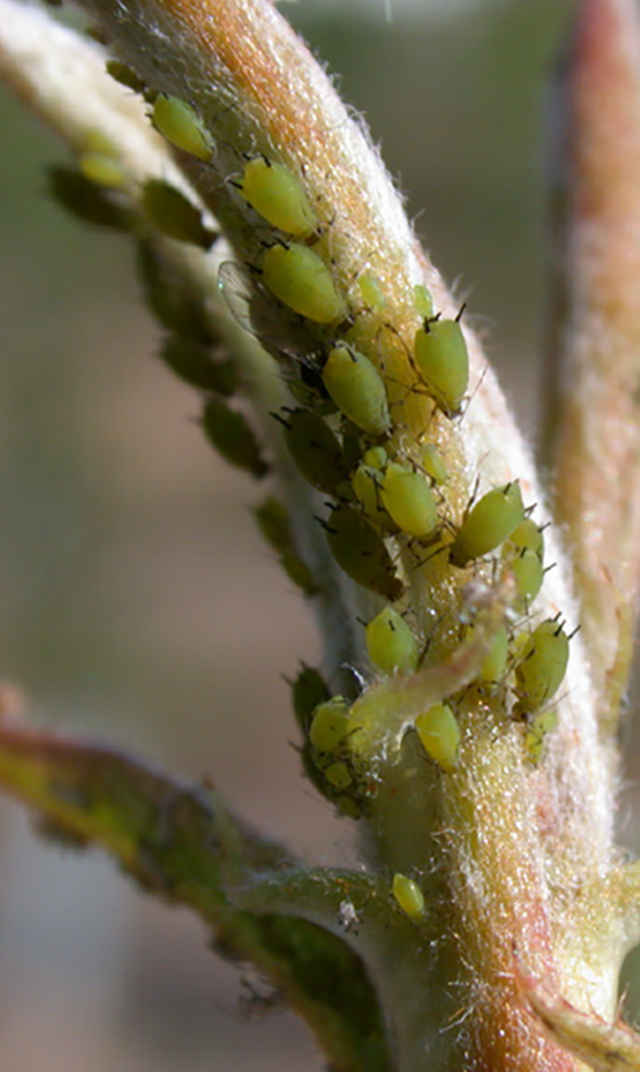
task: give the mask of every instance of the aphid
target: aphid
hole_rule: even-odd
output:
[[[315,709],[309,731],[309,740],[317,751],[323,753],[333,753],[347,734],[349,727],[349,703],[342,697],[336,696],[321,704]]]
[[[544,577],[544,572],[542,562],[537,552],[525,549],[510,560],[510,567],[516,584],[517,596],[514,605],[515,609],[520,612],[529,608],[541,589]]]
[[[353,779],[346,762],[338,761],[323,769],[324,776],[331,786],[338,790],[346,790],[352,783]]]
[[[322,371],[322,380],[329,394],[342,413],[360,429],[374,435],[383,435],[389,428],[391,424],[385,385],[375,365],[364,355],[345,345],[338,345],[331,350]]]
[[[388,456],[384,447],[378,446],[367,449],[361,458],[364,465],[377,470],[383,470],[388,462]]]
[[[181,191],[162,180],[150,179],[143,184],[141,203],[143,211],[148,221],[164,234],[175,240],[190,243],[206,250],[210,249],[217,236],[216,232],[210,230],[204,225],[200,210],[187,199]]]
[[[539,559],[542,561],[544,557],[544,537],[543,532],[535,523],[531,518],[525,518],[514,530],[511,534],[505,547],[505,552],[514,548],[518,551],[531,551],[538,555]]]
[[[286,413],[285,417],[278,417],[285,429],[284,438],[292,458],[299,470],[312,486],[331,495],[335,493],[336,486],[346,478],[341,447],[337,438],[323,419],[317,414],[307,409],[297,409]]]
[[[202,390],[213,392],[226,396],[230,396],[237,390],[240,380],[236,363],[231,359],[220,361],[212,360],[210,349],[191,337],[175,334],[167,338],[160,352],[161,358],[176,375],[185,382]]]
[[[369,310],[379,312],[381,311],[385,304],[385,297],[379,280],[374,276],[368,273],[364,273],[358,277],[357,283],[363,299]]]
[[[490,552],[502,544],[510,535],[523,518],[524,511],[519,483],[515,481],[500,488],[493,489],[480,498],[464,520],[450,548],[450,561],[461,569],[469,562]]]
[[[269,290],[284,304],[297,313],[316,323],[331,324],[344,320],[348,312],[346,301],[336,288],[331,271],[314,251],[303,245],[293,243],[288,245],[275,244],[266,251],[262,264],[262,278]]]
[[[300,238],[308,237],[318,229],[318,219],[299,179],[285,165],[275,162],[271,162],[259,155],[248,162],[238,187],[243,197],[255,211],[273,226],[287,233]]]
[[[440,485],[446,482],[449,478],[449,474],[440,454],[437,449],[433,444],[428,444],[422,448],[420,456],[420,463],[425,472],[429,475],[436,485]]]
[[[308,566],[300,557],[297,553],[290,551],[281,554],[280,559],[280,563],[289,578],[305,595],[310,597],[318,594],[322,589],[315,580],[313,574]]]
[[[393,878],[392,885],[392,893],[399,906],[406,915],[415,922],[420,921],[425,915],[425,904],[423,892],[414,880],[400,873],[396,873]]]
[[[557,691],[565,676],[569,658],[569,641],[562,624],[556,619],[548,619],[538,625],[526,642],[515,670],[519,702],[517,711],[526,717],[545,705]]]
[[[457,414],[467,390],[469,375],[469,362],[466,342],[458,320],[426,318],[422,327],[416,333],[414,343],[414,359],[428,392],[445,414],[450,417]]]
[[[270,470],[262,455],[260,447],[246,417],[238,411],[231,409],[223,399],[213,395],[206,403],[202,417],[202,425],[207,438],[226,460],[258,477],[262,477]]]
[[[528,758],[536,767],[540,761],[546,737],[556,727],[558,720],[558,712],[554,709],[548,709],[535,715],[528,726],[525,737],[525,748]]]
[[[392,674],[396,672],[411,672],[416,669],[419,659],[419,652],[416,639],[409,625],[393,608],[386,607],[366,626],[365,636],[368,655],[374,667],[385,674]]]
[[[329,546],[335,560],[348,576],[357,583],[391,600],[399,598],[403,591],[403,584],[395,573],[394,566],[382,538],[370,522],[359,512],[349,507],[339,506],[333,510],[328,521],[324,525]]]
[[[430,292],[424,284],[418,284],[413,287],[415,309],[423,321],[430,321],[433,317],[434,311],[433,300]]]
[[[194,338],[207,345],[212,341],[209,316],[201,291],[187,275],[176,271],[175,258],[166,254],[162,244],[144,239],[138,243],[138,257],[137,264],[143,287],[145,301],[156,318],[163,326],[182,336]]]
[[[165,138],[178,148],[203,161],[209,161],[213,151],[213,140],[202,120],[192,106],[179,98],[164,94],[159,94],[153,103],[152,120],[155,127]]]
[[[390,533],[395,533],[399,531],[399,527],[390,516],[383,504],[381,493],[383,477],[382,472],[377,468],[363,463],[358,466],[351,479],[352,488],[368,519],[378,528]]]
[[[78,164],[82,173],[86,178],[100,186],[117,189],[126,185],[128,177],[120,159],[113,153],[90,150],[81,154],[78,159]]]
[[[63,166],[50,167],[48,174],[49,190],[54,199],[68,212],[83,222],[91,225],[119,231],[129,231],[133,223],[131,213],[118,203],[117,197],[107,189],[97,185],[78,170]]]
[[[127,65],[117,60],[111,59],[106,62],[106,71],[112,78],[127,88],[137,93],[143,93],[146,88],[145,82],[138,76],[134,70]]]
[[[480,668],[478,676],[481,681],[489,683],[498,683],[502,681],[506,673],[508,653],[508,635],[505,627],[501,627],[495,634],[488,652]]]
[[[296,678],[291,684],[294,713],[298,724],[305,734],[307,734],[314,713],[320,706],[330,700],[330,693],[326,684],[319,671],[303,664]]]
[[[428,756],[433,760],[446,772],[452,772],[457,768],[460,739],[460,731],[458,723],[452,708],[444,703],[438,703],[416,717],[415,727],[421,742]]]
[[[383,504],[402,532],[414,537],[427,539],[436,533],[438,526],[438,517],[436,503],[428,481],[422,474],[397,463],[388,464],[384,475],[381,491]]]

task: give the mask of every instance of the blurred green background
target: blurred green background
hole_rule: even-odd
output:
[[[66,218],[43,196],[46,164],[66,158],[64,152],[5,91],[0,96],[4,152],[0,156],[0,325],[0,677],[25,688],[33,716],[42,723],[84,732],[142,752],[156,762],[195,779],[210,773],[241,812],[321,863],[352,858],[352,828],[337,821],[299,775],[285,674],[319,654],[311,618],[260,542],[248,507],[257,497],[251,482],[212,457],[194,423],[198,402],[155,360],[159,332],[142,308],[127,240],[90,233]],[[411,8],[393,0],[387,22],[384,0],[300,2],[282,7],[337,78],[345,99],[365,115],[390,170],[404,192],[419,234],[448,279],[457,281],[529,437],[535,437],[538,367],[545,327],[547,228],[544,176],[550,81],[571,13],[569,0],[417,3]],[[207,952],[203,929],[186,915],[144,900],[105,861],[67,858],[34,842],[21,809],[0,799],[0,1069],[7,1072],[43,1067],[55,1072],[199,1072],[206,1069],[299,1070],[322,1066],[304,1029],[288,1014],[246,1024],[235,1015],[242,979]],[[634,842],[630,821],[638,791],[632,787],[623,798],[626,844]],[[631,1013],[640,1004],[629,966]]]

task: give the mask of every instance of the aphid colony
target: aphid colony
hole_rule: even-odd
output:
[[[295,397],[305,403],[277,413],[292,460],[308,483],[331,499],[328,517],[322,519],[329,548],[338,565],[352,580],[394,604],[403,597],[405,586],[396,566],[399,550],[409,548],[418,564],[421,552],[446,555],[451,568],[464,571],[500,549],[516,583],[516,612],[527,616],[544,580],[544,536],[524,506],[518,482],[492,488],[470,505],[456,527],[441,517],[439,488],[449,479],[445,463],[434,444],[422,444],[420,457],[408,459],[400,452],[388,379],[378,354],[364,353],[372,324],[383,322],[385,298],[380,280],[364,271],[357,281],[360,298],[364,301],[368,327],[362,331],[321,241],[323,223],[300,178],[284,165],[259,154],[248,157],[232,183],[237,194],[274,232],[252,271],[261,295],[276,297],[287,315],[304,319],[316,344],[310,352],[292,356],[276,346],[271,350],[282,363]],[[509,688],[514,695],[513,714],[529,724],[525,744],[530,760],[538,761],[544,736],[553,725],[547,707],[563,681],[569,655],[569,641],[560,621],[553,619],[517,630],[505,625],[496,632],[478,675],[478,686],[490,692]],[[358,776],[349,760],[349,700],[331,696],[316,671],[304,669],[294,685],[294,705],[304,736],[303,756],[307,772],[320,789],[353,815],[362,805],[362,795],[352,791]],[[413,390],[426,394],[443,416],[452,420],[461,413],[469,378],[468,352],[460,320],[434,315],[430,293],[422,286],[415,288],[414,305],[418,321],[409,362],[416,375]],[[379,677],[417,672],[426,657],[424,638],[417,638],[407,613],[389,604],[365,626],[365,643],[372,670]],[[444,773],[456,771],[460,734],[454,696],[415,715],[414,729],[427,757]],[[174,145],[206,162],[214,148],[196,113],[181,101],[159,95],[153,104],[153,123]],[[288,527],[282,519],[274,535],[274,500],[262,507],[261,524],[270,543],[286,559],[289,539],[280,532]],[[261,466],[237,430],[234,451],[216,443],[225,455],[259,475]],[[411,916],[412,880],[396,875],[393,894]],[[230,423],[209,406],[204,424],[214,444],[217,428]]]
[[[352,580],[389,602],[363,628],[370,668],[377,679],[414,674],[429,661],[429,638],[421,635],[400,602],[406,587],[397,565],[404,553],[416,570],[433,555],[443,556],[451,571],[473,571],[485,556],[498,554],[510,571],[516,587],[515,612],[526,617],[520,626],[506,623],[495,632],[473,686],[488,695],[511,695],[512,717],[523,722],[525,755],[535,765],[556,717],[550,704],[563,682],[569,657],[569,639],[559,618],[530,625],[529,613],[544,580],[544,537],[523,503],[518,481],[492,488],[469,505],[457,525],[442,514],[440,488],[450,479],[446,463],[434,443],[422,443],[410,459],[401,449],[403,426],[395,411],[397,397],[377,345],[384,322],[385,293],[381,282],[365,270],[351,285],[351,300],[334,272],[320,214],[298,176],[281,163],[256,153],[244,157],[238,173],[227,179],[230,195],[272,232],[249,268],[254,287],[249,300],[249,326],[280,363],[296,403],[277,414],[290,455],[303,477],[329,500],[327,516],[320,519],[333,559]],[[150,308],[170,333],[163,350],[164,361],[182,378],[206,393],[202,425],[209,440],[226,459],[260,478],[269,470],[260,446],[243,413],[228,403],[239,383],[232,361],[213,361],[211,331],[194,295],[178,292],[151,242],[141,241],[140,265]],[[343,813],[357,818],[377,790],[352,761],[349,699],[332,695],[318,672],[305,666],[293,683],[294,710],[303,736],[302,757],[307,776]],[[450,420],[460,416],[468,388],[469,360],[460,320],[435,315],[430,292],[422,285],[414,287],[413,306],[417,324],[408,363],[415,380],[408,390],[430,399],[433,411]],[[75,178],[59,170],[54,176],[58,199],[83,207],[90,221],[131,228],[107,188],[119,184],[102,145],[88,154]],[[153,180],[144,188],[141,204],[147,223],[172,238],[208,248],[215,238],[194,206],[168,184]],[[446,776],[457,770],[461,740],[456,694],[417,712],[411,726],[427,760]],[[180,150],[208,165],[214,153],[213,138],[192,107],[174,96],[146,93],[155,128]],[[318,593],[317,584],[296,550],[287,510],[271,495],[256,511],[259,527],[292,580],[309,596]],[[259,306],[279,301],[282,316],[303,341],[299,349],[268,337]],[[425,911],[421,891],[414,880],[397,873],[391,890],[400,908],[416,923]],[[112,68],[111,73],[136,91],[145,91],[133,72]],[[462,640],[473,637],[472,623],[464,626]],[[78,183],[89,183],[78,199]]]

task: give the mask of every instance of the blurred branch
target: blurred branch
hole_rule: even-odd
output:
[[[566,144],[560,172],[563,185],[557,193],[560,285],[563,294],[554,331],[557,352],[551,355],[555,397],[546,420],[553,470],[552,495],[557,518],[565,527],[574,556],[576,585],[582,600],[581,621],[605,720],[615,719],[628,674],[640,579],[640,325],[637,308],[640,283],[640,14],[635,0],[582,0],[565,75]]]
[[[188,787],[112,750],[32,730],[4,717],[0,721],[0,785],[37,813],[44,834],[80,846],[96,845],[107,850],[146,891],[172,903],[187,905],[213,929],[216,950],[231,960],[252,962],[307,1020],[329,1055],[334,1067],[345,1072],[386,1072],[388,1057],[378,1003],[359,957],[338,937],[305,920],[280,917],[277,909],[258,916],[233,904],[226,891],[239,883],[259,886],[267,874],[288,873],[297,864],[282,847],[256,834],[227,811],[219,795],[208,786]],[[342,900],[349,875],[324,872],[324,890]]]

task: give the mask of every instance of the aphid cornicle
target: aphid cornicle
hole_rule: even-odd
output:
[[[466,342],[458,320],[433,318],[425,320],[423,326],[416,333],[414,341],[414,359],[428,392],[446,416],[453,416],[460,412],[460,407],[467,390],[469,375],[469,360]]]
[[[399,906],[406,915],[415,922],[421,920],[425,913],[425,904],[423,892],[414,880],[400,873],[395,873],[392,882],[392,893]]]
[[[400,597],[404,589],[401,581],[396,575],[393,563],[381,537],[371,523],[357,510],[344,506],[338,506],[333,511],[324,526],[329,547],[337,563],[353,581],[393,601]]]
[[[330,351],[322,371],[322,380],[330,396],[343,414],[360,429],[373,435],[383,435],[389,428],[391,423],[385,386],[380,374],[374,364],[364,355],[345,345],[338,345]]]
[[[500,488],[493,489],[480,498],[464,520],[449,551],[451,562],[456,566],[462,568],[472,561],[494,550],[504,542],[523,519],[524,511],[519,483],[515,481]]]
[[[415,728],[422,744],[428,756],[433,760],[446,772],[452,772],[457,768],[460,739],[460,729],[455,715],[451,707],[444,703],[437,703],[418,716],[415,721]]]
[[[336,288],[331,271],[315,252],[306,246],[296,243],[286,245],[275,244],[267,249],[261,265],[263,281],[272,294],[291,310],[316,323],[323,324],[335,324],[345,319],[348,312],[346,301]]]
[[[311,410],[298,409],[284,413],[284,417],[279,417],[285,429],[285,440],[292,458],[299,470],[312,486],[329,494],[334,494],[337,485],[346,478],[341,447],[337,438],[322,418]]]
[[[203,161],[210,161],[213,150],[213,140],[202,120],[192,106],[179,98],[165,94],[159,94],[153,103],[152,118],[154,126],[165,138],[178,148]]]
[[[299,179],[283,164],[270,161],[259,155],[247,163],[239,186],[240,192],[249,205],[271,225],[295,237],[306,238],[318,229],[318,219]]]
[[[556,619],[548,619],[538,625],[526,642],[515,670],[516,683],[518,696],[518,712],[526,717],[545,705],[557,691],[565,676],[569,658],[569,639],[561,623]]]
[[[438,517],[436,503],[427,479],[421,473],[396,463],[390,463],[385,471],[381,491],[384,506],[401,531],[412,537],[428,539],[435,534],[438,528]]]
[[[401,672],[410,673],[416,669],[419,659],[419,651],[417,642],[412,630],[405,620],[392,607],[386,607],[366,625],[365,636],[368,655],[374,667],[386,675]]]

